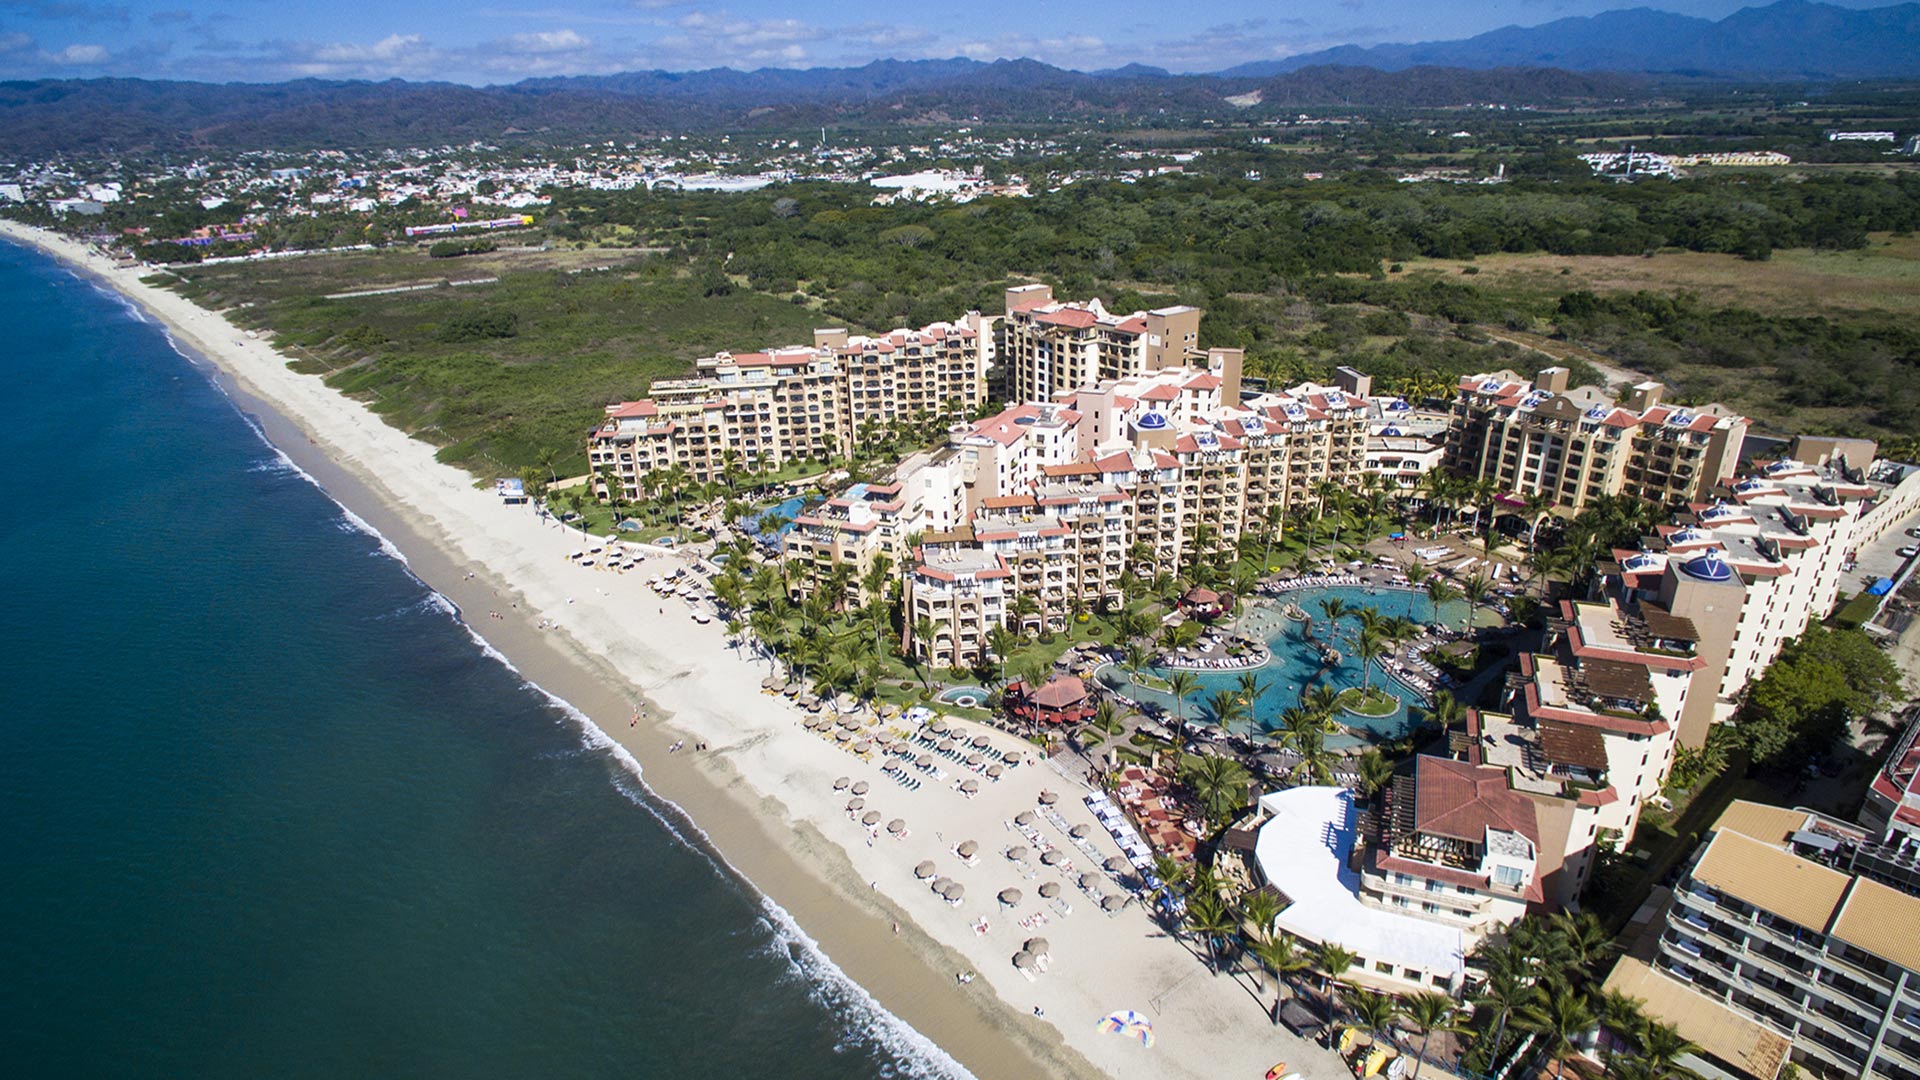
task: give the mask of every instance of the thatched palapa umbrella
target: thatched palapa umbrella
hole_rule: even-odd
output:
[[[1016,825],[1031,825],[1035,819],[1035,814],[1031,811],[1021,811],[1014,819]]]
[[[865,799],[856,797],[849,800],[846,807],[849,812],[857,812],[865,807]]]
[[[1008,888],[1002,890],[998,895],[998,899],[1003,905],[1012,906],[1019,904],[1024,896],[1018,888]]]
[[[906,824],[903,819],[896,818],[888,822],[887,827],[887,831],[891,834],[898,835],[906,831]]]
[[[930,860],[924,860],[917,865],[914,869],[915,877],[924,880],[934,875],[935,871],[935,864]]]
[[[1050,951],[1050,942],[1042,936],[1026,940],[1022,951],[1030,952],[1037,957],[1048,955]]]
[[[1050,790],[1043,790],[1039,796],[1039,802],[1043,805],[1054,805],[1058,800],[1058,795]]]
[[[881,821],[881,815],[876,811],[868,811],[861,817],[861,823],[866,826],[870,827]]]
[[[1061,888],[1057,882],[1049,881],[1041,885],[1038,890],[1039,894],[1042,898],[1051,899],[1058,896]]]
[[[1079,879],[1079,883],[1082,888],[1091,889],[1096,887],[1101,883],[1101,879],[1100,875],[1090,872],[1081,875]]]
[[[1119,910],[1126,905],[1126,900],[1122,897],[1118,895],[1108,895],[1101,900],[1100,905],[1102,909],[1108,912],[1113,912]]]
[[[1084,824],[1078,824],[1069,829],[1069,835],[1075,839],[1082,839],[1090,835],[1091,830],[1090,827]]]
[[[870,787],[867,781],[862,780],[854,783],[851,788],[853,795],[864,795],[868,793]]]
[[[1028,848],[1023,845],[1015,845],[1007,850],[1006,855],[1008,859],[1016,861],[1024,860],[1030,853]]]
[[[842,776],[835,779],[833,783],[833,790],[838,791],[845,790],[849,787],[850,781],[850,777]]]
[[[967,840],[959,844],[956,850],[958,855],[963,858],[971,858],[977,853],[979,845],[975,840]]]

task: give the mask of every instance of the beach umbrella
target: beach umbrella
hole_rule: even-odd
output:
[[[859,811],[865,807],[865,799],[856,797],[849,800],[846,807],[849,812]]]
[[[1091,831],[1090,827],[1084,824],[1077,824],[1070,829],[1069,834],[1072,838],[1079,839],[1087,837]]]
[[[935,716],[926,726],[932,731],[936,733],[941,733],[946,731],[948,726],[947,721],[943,718]]]
[[[971,840],[967,840],[959,844],[956,850],[958,855],[963,858],[972,858],[978,851],[978,842]]]
[[[1124,906],[1126,902],[1124,898],[1118,895],[1108,895],[1101,900],[1100,905],[1102,909],[1108,912],[1112,912],[1120,910]]]
[[[1015,954],[1012,961],[1015,967],[1021,969],[1030,969],[1036,966],[1037,961],[1034,955],[1024,950]]]
[[[927,754],[920,754],[916,760],[916,765],[922,768],[932,767],[933,763],[933,758]]]
[[[821,710],[822,706],[821,702],[817,698],[804,706],[808,711],[817,713]]]
[[[949,900],[960,900],[965,895],[965,886],[957,882],[952,882],[946,889],[942,890],[942,894]]]
[[[1026,941],[1023,947],[1025,951],[1032,953],[1037,957],[1049,954],[1050,950],[1050,944],[1048,940],[1042,937],[1037,937]]]
[[[1008,888],[1002,890],[998,895],[999,902],[1009,906],[1018,905],[1024,896],[1018,888]]]
[[[843,717],[838,721],[840,726],[850,731],[857,730],[860,725],[857,719]]]
[[[866,795],[870,789],[868,782],[863,780],[854,783],[851,788],[853,795]]]
[[[1029,855],[1029,849],[1022,845],[1017,845],[1008,849],[1006,853],[1007,858],[1014,861],[1024,860]]]
[[[853,732],[846,730],[842,730],[837,733],[836,737],[839,742],[846,743],[851,742],[854,737]]]
[[[954,884],[951,878],[944,876],[940,876],[935,878],[931,884],[932,890],[937,893],[944,893],[947,888]]]
[[[1031,811],[1022,811],[1013,819],[1017,825],[1031,825],[1035,819],[1035,814]]]
[[[1124,872],[1129,866],[1128,862],[1123,858],[1119,856],[1114,856],[1107,859],[1104,864],[1105,869],[1111,872],[1118,873]]]
[[[1079,884],[1082,888],[1091,889],[1097,886],[1101,883],[1101,876],[1092,872],[1088,872],[1081,875],[1079,879]]]
[[[978,792],[979,786],[977,781],[969,779],[961,784],[960,789],[964,794],[974,794]]]
[[[850,779],[844,775],[836,779],[833,783],[833,790],[838,791],[847,789],[850,783]]]
[[[988,777],[996,779],[1003,775],[1005,770],[1003,766],[996,763],[988,766],[987,772]]]
[[[861,822],[864,825],[870,827],[874,825],[880,821],[881,815],[876,811],[871,810],[862,815]]]
[[[977,734],[971,741],[971,745],[977,748],[984,748],[989,744],[989,740],[987,736],[983,734]]]
[[[1152,1026],[1150,1019],[1143,1014],[1131,1009],[1115,1011],[1096,1022],[1097,1030],[1108,1033],[1131,1034],[1137,1029],[1151,1030]]]
[[[978,753],[972,753],[965,759],[968,766],[978,766],[984,763],[984,756]]]
[[[1056,849],[1050,849],[1041,856],[1042,863],[1049,866],[1056,865],[1064,860],[1064,856]]]
[[[778,688],[778,681],[774,676],[770,676],[762,680],[762,688],[765,690],[773,690]]]
[[[866,753],[871,750],[872,744],[869,740],[862,739],[857,741],[853,744],[853,750],[857,753]]]
[[[1042,898],[1051,899],[1058,896],[1060,889],[1059,883],[1050,881],[1041,885],[1038,890],[1039,894]]]
[[[1043,805],[1052,805],[1057,802],[1058,796],[1054,792],[1047,790],[1043,790],[1039,796],[1039,802]]]
[[[897,835],[903,833],[906,829],[906,824],[903,819],[896,818],[888,822],[887,829],[889,833]]]
[[[923,880],[932,876],[935,871],[935,864],[930,860],[925,860],[916,865],[914,872],[916,877]]]

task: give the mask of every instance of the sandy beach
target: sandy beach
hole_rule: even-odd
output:
[[[1336,1076],[1337,1058],[1268,1024],[1270,997],[1250,976],[1215,975],[1135,904],[1108,914],[1096,900],[1125,892],[1101,864],[1119,852],[1082,800],[1087,785],[1035,760],[992,781],[952,759],[935,759],[943,777],[916,770],[917,790],[881,770],[887,759],[801,727],[805,712],[760,688],[769,664],[728,644],[720,622],[698,625],[681,599],[656,596],[646,581],[678,564],[678,557],[657,552],[626,573],[580,566],[566,556],[584,546],[579,535],[499,498],[358,403],[291,369],[271,345],[177,295],[141,283],[145,269],[123,269],[77,243],[37,229],[0,221],[0,235],[40,248],[112,286],[167,326],[183,347],[216,365],[267,436],[333,496],[396,545],[418,577],[459,605],[468,626],[532,681],[585,714],[589,736],[623,747],[651,791],[678,809],[730,867],[788,914],[847,977],[977,1076],[1260,1077],[1279,1060],[1316,1077]],[[1151,1016],[1158,1039],[1153,1048],[1095,1029],[1101,1015],[1132,1008]],[[958,907],[936,895],[913,871],[923,861],[966,889]],[[1032,938],[1046,939],[1044,972],[1017,970],[1011,959]],[[1012,820],[1033,810],[1035,837],[1061,854],[1048,866]],[[966,726],[1009,754],[1033,749],[1000,732]],[[860,812],[850,812],[842,779],[868,785]],[[970,839],[979,851],[965,861],[953,849]],[[1021,863],[1003,853],[1014,844],[1030,849]],[[1057,792],[1057,803],[1041,811],[1041,791]],[[957,786],[970,778],[981,790],[969,798]],[[857,820],[868,809],[881,815],[873,828]],[[1012,905],[997,899],[1008,888],[1022,894]],[[896,817],[905,823],[904,837],[885,828]]]

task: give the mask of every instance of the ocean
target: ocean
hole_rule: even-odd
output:
[[[39,254],[1,242],[0,459],[9,465],[0,528],[0,821],[0,1026],[11,1076],[322,1077],[869,1077],[941,1075],[958,1067],[840,976],[779,912],[722,867],[579,721],[486,649],[393,552],[268,444],[197,363],[121,299]]]

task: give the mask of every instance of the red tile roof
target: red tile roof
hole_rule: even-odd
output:
[[[1416,765],[1416,828],[1423,832],[1481,844],[1488,828],[1519,833],[1538,845],[1539,839],[1533,804],[1526,796],[1509,788],[1506,770],[1489,766],[1478,766],[1422,754]]]

